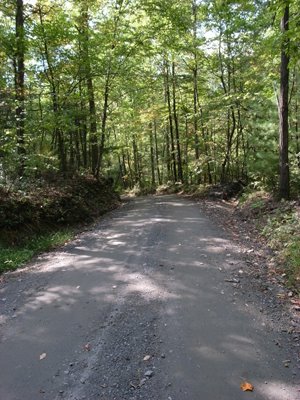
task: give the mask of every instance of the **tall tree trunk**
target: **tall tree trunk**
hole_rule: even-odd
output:
[[[201,131],[204,143],[204,148],[206,157],[207,173],[208,179],[208,183],[211,184],[213,183],[211,171],[210,161],[209,146],[208,144],[209,140],[209,133],[208,129],[206,130],[205,131],[204,118],[202,107],[200,107],[200,115],[201,127]]]
[[[54,69],[52,63],[51,56],[49,50],[47,37],[44,25],[43,11],[42,10],[41,5],[38,5],[38,13],[41,27],[42,31],[44,52],[44,57],[48,67],[48,70],[45,69],[45,74],[50,86],[51,95],[52,103],[52,107],[54,119],[53,142],[57,147],[60,166],[60,170],[63,174],[67,171],[66,158],[65,141],[63,132],[59,126],[60,106],[59,101],[58,90],[56,85]]]
[[[155,175],[155,160],[154,143],[153,136],[152,123],[150,123],[149,128],[149,132],[150,150],[150,154],[151,172],[151,184],[152,188],[154,188],[156,184]]]
[[[192,5],[193,19],[194,19],[193,24],[193,38],[194,42],[193,51],[194,62],[193,73],[193,108],[194,114],[193,119],[194,131],[195,153],[195,160],[199,160],[199,145],[198,122],[198,68],[197,45],[197,5],[195,0],[194,0]]]
[[[169,67],[168,62],[169,61],[165,60],[165,94],[167,102],[168,110],[169,130],[170,134],[171,160],[173,176],[173,181],[176,182],[177,180],[176,155],[174,140],[173,120],[172,115],[171,98],[170,94],[169,77]]]
[[[89,140],[91,155],[91,168],[93,175],[97,176],[97,168],[99,161],[98,146],[97,123],[96,108],[94,90],[89,52],[89,9],[88,5],[84,0],[81,3],[80,32],[81,50],[81,54],[83,62],[82,73],[84,75],[86,84],[88,101],[89,115],[89,119],[90,131]]]
[[[107,73],[104,90],[104,96],[102,114],[101,132],[101,136],[99,148],[99,154],[96,173],[96,176],[99,177],[100,170],[101,170],[104,152],[105,147],[106,135],[106,126],[108,114],[108,105],[110,86],[111,65],[109,65],[109,69]]]
[[[82,85],[80,81],[79,83],[80,107],[80,116],[79,125],[80,137],[81,149],[82,153],[83,167],[86,169],[88,166],[87,142],[87,112],[86,108],[84,95]]]
[[[136,142],[135,137],[133,137],[132,142],[133,147],[134,163],[134,184],[138,184],[141,185],[141,175],[140,170],[139,159],[138,148]]]
[[[154,128],[154,132],[155,150],[155,154],[156,168],[158,180],[159,185],[163,184],[162,183],[160,168],[159,163],[159,149],[158,145],[157,130],[157,124],[155,119],[153,124]]]
[[[296,144],[296,156],[298,168],[300,168],[300,145],[299,128],[299,117],[300,119],[299,112],[299,101],[296,93],[295,113],[295,126]],[[298,89],[296,85],[296,90]]]
[[[172,62],[172,78],[173,98],[173,114],[175,126],[176,147],[177,149],[177,162],[178,178],[180,182],[183,182],[183,172],[182,167],[181,152],[180,137],[179,128],[179,124],[177,112],[176,88],[176,83],[175,66],[175,62]]]
[[[221,183],[227,182],[229,166],[231,159],[231,155],[233,140],[234,134],[236,127],[236,120],[234,110],[231,106],[229,111],[228,109],[227,128],[227,136],[226,151],[224,159],[222,164],[221,177],[220,179]]]
[[[289,157],[288,152],[289,144],[288,109],[289,103],[289,54],[288,56],[289,40],[287,36],[289,28],[289,1],[285,0],[285,5],[284,14],[281,20],[281,30],[283,37],[282,41],[281,54],[280,79],[279,109],[279,161],[280,166],[279,189],[279,194],[280,198],[288,199],[290,194],[289,173]]]
[[[18,175],[21,176],[24,174],[25,164],[25,86],[24,81],[25,65],[24,63],[25,51],[24,13],[24,9],[23,0],[16,0],[16,39],[15,82],[16,111],[16,130],[17,142],[18,164]]]

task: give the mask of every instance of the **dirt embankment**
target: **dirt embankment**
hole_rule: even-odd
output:
[[[21,189],[14,189],[0,186],[0,240],[13,244],[25,237],[38,233],[54,230],[61,227],[72,226],[78,224],[90,222],[95,218],[112,209],[117,207],[120,201],[119,197],[113,189],[110,182],[103,180],[97,180],[92,177],[78,177],[71,179],[58,181],[51,183],[44,183],[28,185]]]

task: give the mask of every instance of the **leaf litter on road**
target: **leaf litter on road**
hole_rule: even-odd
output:
[[[246,381],[245,381],[241,383],[240,388],[244,391],[251,391],[251,393],[254,389],[254,386],[250,383]]]

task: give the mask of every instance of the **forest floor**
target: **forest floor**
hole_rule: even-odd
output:
[[[205,399],[240,400],[247,397],[256,400],[297,400],[299,393],[299,362],[298,356],[300,333],[293,319],[289,291],[267,272],[268,250],[255,239],[242,219],[235,221],[234,204],[219,202],[196,202],[174,195],[135,198],[102,218],[91,230],[78,235],[76,239],[54,252],[42,255],[24,269],[4,274],[0,288],[1,313],[0,364],[0,397],[6,400],[84,400],[194,400]]]

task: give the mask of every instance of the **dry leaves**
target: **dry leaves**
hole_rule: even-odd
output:
[[[84,345],[84,350],[86,351],[90,351],[91,350],[91,346],[90,343],[88,343]]]
[[[240,388],[244,391],[251,391],[251,393],[254,389],[254,387],[251,383],[244,381],[246,382],[243,382],[240,386]]]

